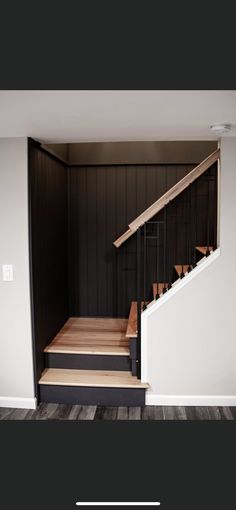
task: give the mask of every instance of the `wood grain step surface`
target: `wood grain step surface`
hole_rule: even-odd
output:
[[[45,369],[39,381],[40,385],[76,386],[93,387],[128,388],[147,388],[150,386],[146,383],[141,383],[139,379],[131,374],[131,372],[121,371],[110,371],[63,369],[51,369]]]
[[[174,267],[179,276],[179,278],[183,270],[184,275],[186,273],[187,273],[189,265],[187,264],[183,264],[185,265],[175,265]]]
[[[163,293],[163,289],[168,287],[168,283],[153,283],[153,298],[155,299],[157,294],[159,295]]]
[[[212,250],[213,252],[213,248],[212,246],[206,247],[208,246],[197,246],[196,249],[198,251],[205,256],[208,250],[211,252]]]
[[[77,331],[74,332],[70,330],[66,331],[62,329],[56,336],[55,339],[58,342],[70,341],[78,343],[80,342],[84,343],[84,341],[96,344],[102,343],[104,345],[108,344],[114,345],[112,344],[119,345],[126,341],[125,332],[99,332],[83,331],[85,332]]]
[[[137,303],[136,301],[132,301],[131,304],[130,311],[127,328],[126,333],[126,337],[129,338],[137,338]],[[143,308],[144,303],[142,300],[141,304],[141,308]],[[149,302],[145,302],[146,306],[150,303]]]
[[[88,343],[81,344],[76,342],[74,343],[58,342],[54,341],[49,344],[44,350],[44,352],[49,353],[77,354],[98,355],[108,355],[125,356],[129,356],[129,348],[127,342],[127,346],[101,345],[96,345]]]
[[[63,328],[69,327],[71,329],[78,329],[82,331],[107,331],[111,332],[112,331],[116,331],[120,332],[122,331],[126,331],[127,325],[127,319],[123,318],[108,318],[104,317],[104,318],[100,317],[96,318],[86,317],[70,317]]]
[[[70,318],[55,337],[49,345],[45,347],[44,352],[47,353],[79,354],[104,355],[117,355],[124,356],[129,355],[129,341],[126,337],[127,319],[93,318]]]
[[[132,301],[131,305],[130,310],[127,328],[126,333],[126,337],[129,338],[137,338],[137,302],[133,301]]]

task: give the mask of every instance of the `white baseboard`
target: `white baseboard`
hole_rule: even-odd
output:
[[[146,393],[146,405],[165,406],[236,406],[236,395],[164,395],[150,394]]]
[[[37,402],[36,398],[30,398],[10,397],[0,397],[0,407],[16,408],[27,409],[36,409],[37,407]]]

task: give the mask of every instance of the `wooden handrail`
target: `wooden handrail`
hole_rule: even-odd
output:
[[[129,225],[128,230],[113,243],[117,248],[120,246],[130,237],[137,231],[139,227],[149,220],[154,216],[185,189],[201,175],[220,158],[220,149],[217,149],[197,166],[179,181],[163,195],[155,202],[142,213],[133,221]]]

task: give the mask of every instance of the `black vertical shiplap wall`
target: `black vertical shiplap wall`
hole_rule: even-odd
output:
[[[117,250],[113,244],[114,240],[125,231],[129,223],[193,168],[195,165],[136,165],[118,166],[101,166],[71,167],[68,174],[69,192],[69,268],[70,316],[114,316],[126,317],[129,311],[130,301],[136,299],[136,275],[135,271],[136,257],[136,240],[134,236]]]
[[[84,316],[127,317],[131,301],[136,299],[136,235],[132,237],[117,250],[113,244],[114,240],[127,229],[127,225],[192,169],[196,165],[144,165],[82,166],[69,167],[40,147],[39,143],[29,140],[29,203],[31,278],[32,313],[36,355],[37,380],[44,367],[43,349],[61,328],[69,316]],[[174,264],[187,262],[186,240],[188,235],[183,223],[183,214],[187,215],[186,198],[182,193],[167,209],[169,268],[173,269]],[[197,222],[196,229],[197,244],[206,245],[206,174],[212,174],[213,178],[210,188],[211,244],[216,243],[216,220],[217,196],[216,165],[211,169],[194,184]],[[158,278],[162,282],[164,273],[163,260],[159,261],[157,273],[156,242],[151,239],[147,262],[147,278],[146,299],[151,295],[151,284]],[[158,219],[163,219],[163,210],[158,214]]]
[[[42,149],[36,142],[29,140],[29,199],[31,270],[32,304],[37,370],[37,378],[39,377],[44,367],[43,349],[50,341],[66,321],[68,317],[68,237],[67,208],[67,169],[65,165]]]

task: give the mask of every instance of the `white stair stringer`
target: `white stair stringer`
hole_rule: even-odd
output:
[[[141,315],[141,358],[142,362],[141,371],[141,381],[145,381],[147,376],[147,346],[148,342],[147,333],[147,319],[150,315],[154,313],[168,301],[192,280],[196,277],[216,260],[220,255],[220,247],[215,250],[207,257],[203,257],[192,270],[183,277],[176,280],[168,291],[160,296],[159,299],[151,301]]]

